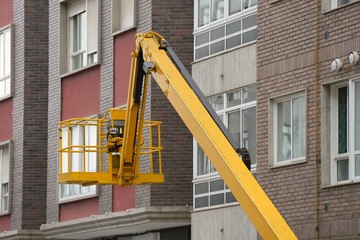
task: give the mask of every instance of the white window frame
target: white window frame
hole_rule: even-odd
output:
[[[335,9],[340,7],[343,6],[351,4],[357,1],[359,0],[347,0],[350,2],[346,3],[342,3],[340,2],[344,0],[330,0],[331,2],[331,9]]]
[[[12,43],[13,39],[12,29],[11,25],[8,25],[0,29],[0,64],[3,63],[3,66],[0,66],[0,101],[8,98],[12,96],[13,87],[12,84],[12,70],[13,66],[12,61],[13,63],[12,54]],[[7,40],[8,45],[10,46],[5,46],[5,34],[11,38]],[[9,55],[9,59],[4,59],[6,58],[5,54],[6,48]],[[6,64],[8,64],[9,69],[7,73],[5,73]],[[2,73],[3,70],[3,75]]]
[[[6,141],[8,142],[4,142],[0,143],[0,216],[5,215],[11,213],[11,186],[12,188],[11,179],[12,160],[11,162],[12,156],[11,145],[10,141]],[[5,165],[4,162],[5,153],[4,149],[7,148],[7,157],[8,157],[6,161],[8,161]],[[7,205],[7,209],[4,209],[5,203],[4,205],[4,200],[6,197]],[[4,171],[6,171],[8,176],[4,176]],[[6,189],[6,192],[3,191]]]
[[[126,31],[136,27],[136,11],[137,1],[135,0],[112,0],[112,29],[113,35],[115,35]]]
[[[205,163],[209,169],[208,173],[198,175],[198,144],[194,138],[193,143],[193,177],[194,175],[193,184],[193,198],[194,206],[195,210],[200,210],[216,208],[226,205],[226,206],[233,205],[237,205],[238,203],[232,195],[230,189],[227,188],[225,183],[223,188],[216,191],[210,191],[210,186],[211,182],[217,181],[222,179],[218,172],[216,171],[211,162],[207,157],[205,153],[204,154],[205,159],[207,159]],[[215,112],[222,118],[222,119],[226,127],[228,127],[228,114],[232,113],[236,111],[240,111],[241,116],[242,111],[255,107],[256,110],[256,100],[229,107],[227,105],[227,95],[235,91],[233,90],[231,91],[227,92],[213,96],[212,97],[222,96],[223,102],[223,108]],[[224,200],[223,198],[224,203],[211,206],[211,197],[215,195],[221,196],[219,195],[223,194]],[[201,198],[206,198],[207,197],[209,206],[196,208],[196,199]],[[208,191],[200,194],[196,194],[196,185],[201,184],[205,184],[208,183]],[[255,176],[256,172],[256,163],[251,165],[251,171]],[[241,135],[242,132],[242,127],[243,121],[241,119],[239,129]],[[247,87],[238,89],[243,95],[242,90]],[[250,156],[256,158],[256,152],[254,156]],[[253,85],[248,87],[255,87]],[[230,197],[230,200],[227,198]],[[242,136],[239,137],[242,138]]]
[[[100,17],[101,15],[100,0],[68,0],[64,1],[60,1],[60,59],[59,70],[61,77],[73,73],[100,63]],[[73,35],[74,33],[73,28],[74,18],[80,14],[84,14],[83,24],[81,29],[82,35],[82,44],[81,48],[74,51]],[[75,65],[75,57],[79,57],[82,58],[80,65]]]
[[[78,184],[59,184],[59,203],[61,203],[89,198],[96,196],[98,196],[98,186],[96,185],[86,186],[82,186]],[[95,131],[96,140],[92,139],[93,140],[87,139],[91,136],[89,127],[80,126],[76,126],[71,128],[77,131],[78,136],[70,136],[71,141],[76,141],[76,143],[71,143],[71,145],[89,145],[89,141],[93,141],[98,142],[97,135],[97,128]],[[97,172],[97,166],[95,166],[95,169],[89,169],[90,163],[89,165],[90,154],[95,154],[93,153],[86,152],[86,161],[87,169],[84,171],[93,172]],[[67,166],[67,153],[61,153],[63,154],[62,158],[63,162],[62,169],[64,173],[68,172],[69,166]],[[63,148],[68,147],[67,138],[68,134],[66,128],[62,129]],[[82,163],[82,159],[76,159],[80,162],[77,167],[74,165],[70,166],[70,168],[79,168],[83,169]],[[67,191],[69,195],[65,196],[62,195],[63,191]],[[80,153],[73,153],[74,157],[80,155]],[[84,141],[83,136],[85,136],[85,144]],[[94,145],[94,143],[90,143],[90,145]],[[96,157],[98,161],[98,156],[96,156]]]
[[[257,4],[232,15],[229,15],[229,0],[224,0],[224,17],[208,23],[202,26],[198,26],[199,15],[198,10],[198,4],[200,0],[196,0],[194,10],[194,61],[199,61],[242,47],[255,43],[257,40]],[[227,29],[231,27],[240,26],[228,32]],[[211,4],[212,0],[208,0]],[[247,26],[245,26],[245,22],[247,22]]]
[[[331,185],[345,184],[353,182],[360,182],[360,176],[355,176],[355,171],[356,167],[355,162],[355,155],[360,153],[360,151],[355,149],[355,84],[360,82],[360,78],[354,78],[344,82],[340,83],[331,85],[330,96],[330,133],[331,165],[330,163],[331,171]],[[338,154],[338,134],[339,136],[338,127],[338,92],[337,90],[342,87],[347,87],[347,144],[347,152]],[[337,162],[343,160],[348,160],[348,179],[342,180],[338,180],[337,170]]]
[[[271,117],[273,122],[271,127],[273,132],[273,139],[269,140],[269,144],[272,143],[273,145],[273,154],[274,155],[269,158],[273,160],[271,166],[272,167],[277,167],[284,166],[306,161],[307,149],[306,140],[307,142],[307,131],[306,133],[307,125],[307,111],[306,113],[307,103],[306,92],[304,91],[300,91],[302,92],[298,92],[278,97],[274,99],[271,99],[271,103],[272,111],[271,109],[272,116],[269,116],[270,119]],[[278,104],[290,100],[292,103],[292,100],[300,97],[304,97],[305,105],[305,128],[304,143],[305,149],[304,156],[292,158],[285,160],[279,161],[278,159],[277,144],[278,140],[277,131],[277,124],[278,120],[277,118],[278,108]],[[293,113],[291,110],[291,120],[292,118]],[[292,131],[292,127],[291,126],[290,131]],[[292,151],[292,146],[290,148]],[[290,142],[293,143],[293,141]],[[292,138],[292,133],[291,136]]]

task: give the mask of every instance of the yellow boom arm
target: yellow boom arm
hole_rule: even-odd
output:
[[[142,67],[145,75],[151,75],[155,80],[183,121],[209,158],[233,194],[256,228],[263,239],[282,239],[286,240],[297,239],[292,231],[258,183],[240,158],[233,146],[204,105],[200,99],[197,92],[183,75],[188,75],[173,53],[171,48],[159,34],[152,32],[145,33],[136,35],[136,50],[133,54],[133,58],[145,62],[141,65],[133,66],[133,74],[140,71],[139,67]],[[123,156],[132,155],[131,147],[127,149],[131,152]],[[127,159],[123,161],[126,163]]]

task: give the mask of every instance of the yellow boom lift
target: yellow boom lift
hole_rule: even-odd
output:
[[[101,119],[70,119],[59,123],[60,135],[59,174],[58,179],[59,183],[73,183],[85,185],[100,184],[111,184],[126,185],[156,183],[164,182],[161,153],[160,122],[144,120],[147,87],[150,75],[154,79],[206,154],[256,228],[264,240],[281,239],[286,240],[297,239],[292,231],[248,169],[250,165],[250,158],[246,149],[239,148],[214,111],[210,106],[194,81],[164,38],[155,32],[136,35],[136,49],[132,54],[132,61],[128,96],[127,109],[109,109]],[[83,137],[77,140],[71,138],[75,131]]]

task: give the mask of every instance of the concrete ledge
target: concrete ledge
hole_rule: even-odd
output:
[[[138,234],[168,228],[186,226],[191,224],[191,216],[190,214],[191,208],[183,207],[146,207],[144,208],[130,209],[126,211],[106,213],[102,215],[93,215],[90,217],[63,222],[56,222],[49,224],[43,224],[40,229],[46,237],[48,239],[86,239],[98,237]]]
[[[45,239],[45,237],[43,233],[39,230],[28,230],[24,229],[26,230],[21,230],[7,231],[0,233],[0,239],[13,240],[31,240],[35,239],[40,240]]]

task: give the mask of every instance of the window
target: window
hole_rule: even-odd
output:
[[[113,0],[112,3],[112,29],[113,33],[118,32],[122,32],[130,29],[135,27],[136,25],[136,1],[134,0]]]
[[[12,28],[8,27],[0,31],[0,100],[8,97],[11,96],[11,90],[12,92],[11,85],[11,61],[12,63],[11,54],[11,48],[12,50],[11,41],[11,29]]]
[[[70,0],[61,2],[60,27],[60,32],[64,34],[60,38],[60,58],[61,62],[60,67],[60,72],[64,73],[80,69],[98,62],[99,48],[99,0],[84,0],[72,1]]]
[[[273,127],[274,131],[274,165],[279,165],[291,163],[300,160],[305,160],[306,150],[306,99],[304,93],[299,93],[293,95],[280,98],[275,100],[273,105],[274,125]]]
[[[330,109],[331,149],[331,157],[332,161],[331,165],[332,173],[332,183],[334,184],[360,180],[360,79],[354,79],[356,80],[351,80],[346,83],[335,85],[331,87]]]
[[[91,172],[97,172],[97,161],[98,157],[96,152],[91,152],[87,151],[84,153],[81,146],[85,145],[88,146],[94,146],[98,145],[97,132],[97,126],[75,126],[71,127],[70,136],[70,145],[68,142],[68,132],[65,127],[62,132],[62,148],[68,147],[69,145],[74,146],[73,151],[70,155],[70,167],[68,161],[68,154],[70,153],[63,152],[62,159],[62,170],[64,174],[70,170],[74,172],[80,171]],[[94,196],[97,190],[95,185],[83,187],[83,186],[75,184],[61,184],[60,187],[60,201],[70,200],[88,196]],[[85,150],[96,150],[96,148],[89,147]],[[76,152],[77,150],[82,152]]]
[[[228,128],[235,140],[240,143],[240,146],[248,149],[251,157],[251,170],[254,174],[256,171],[256,85],[217,95],[208,98],[209,102]],[[194,202],[195,208],[200,208],[236,202],[236,201],[232,194],[218,174],[208,158],[199,145],[195,141],[194,146],[194,162],[195,169],[194,178]]]
[[[331,0],[331,9],[333,9],[344,5],[358,1],[359,0]]]
[[[0,215],[9,213],[10,211],[10,158],[11,154],[10,149],[10,145],[11,144],[8,143],[0,145]]]
[[[245,44],[253,43],[257,38],[257,17],[256,12],[257,0],[199,0],[195,2],[195,24],[194,45],[195,43],[194,59],[197,60],[235,48]]]

